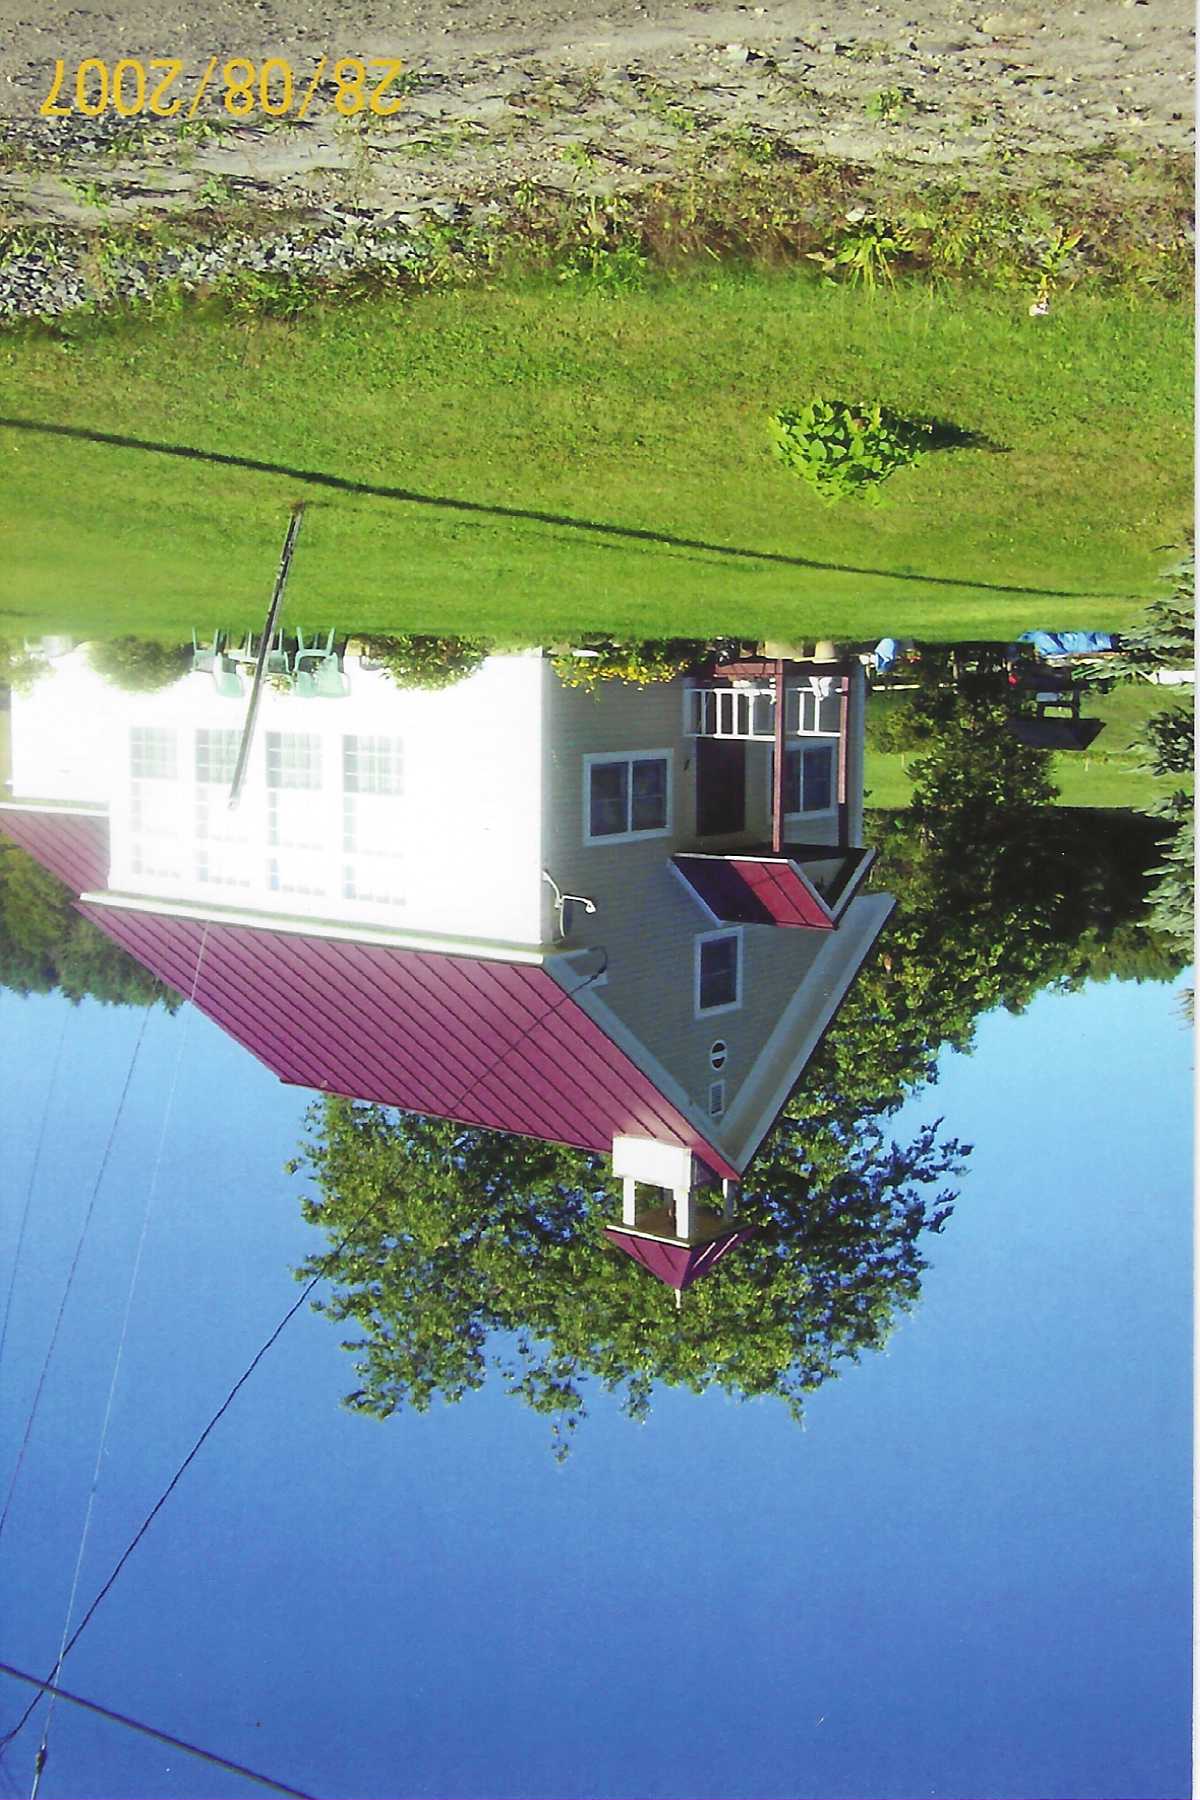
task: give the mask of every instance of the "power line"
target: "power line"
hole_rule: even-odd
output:
[[[66,1036],[67,1012],[64,1004],[62,1026],[45,1098],[33,1160],[30,1171],[20,1225],[10,1273],[0,1337],[0,1366],[2,1366],[17,1275],[30,1212],[35,1183],[49,1118],[51,1102],[55,1087]]]
[[[599,967],[573,987],[564,991],[560,999],[532,1021],[481,1073],[463,1087],[450,1103],[451,1109],[457,1109],[476,1088],[496,1074],[501,1067],[548,1018],[554,1016],[567,1002],[600,979],[608,968],[608,952],[604,945],[584,947],[580,954],[595,950],[602,959]]]
[[[285,1313],[232,1386],[179,1465],[169,1482],[144,1518],[63,1648],[50,1678],[40,1685],[50,1692],[53,1676],[73,1649],[140,1542],[197,1455],[242,1388],[346,1245],[381,1203],[383,1196],[378,1196],[362,1213],[347,1232],[322,1261],[322,1265],[302,1290],[300,1296]],[[0,1751],[15,1740],[36,1707],[40,1696],[35,1696],[15,1726],[0,1738]]]
[[[113,1121],[80,1230],[61,1300],[31,1406],[13,1474],[0,1518],[0,1536],[4,1529],[30,1440],[49,1369],[103,1178],[106,1170],[144,1036],[149,1013],[148,1008],[143,1016]]]
[[[340,1253],[380,1204],[378,1197],[364,1211],[328,1254],[294,1303],[287,1311],[231,1388],[180,1464],[157,1500],[146,1515],[83,1616],[78,1626],[62,1648],[50,1680],[56,1674],[118,1578],[125,1565],[206,1441],[237,1395]],[[601,967],[568,990],[549,1012],[554,1013],[573,996],[599,979],[607,964],[607,951],[600,946]],[[506,1058],[542,1021],[536,1019],[521,1037],[494,1061],[491,1068],[464,1089],[458,1102],[481,1080],[495,1071]],[[14,1741],[37,1705],[35,1697],[14,1727],[0,1738],[0,1749]]]
[[[53,1680],[100,1606],[111,1590],[126,1564],[158,1514],[239,1392],[326,1273],[346,1244],[350,1242],[380,1203],[378,1196],[362,1213],[328,1254],[292,1306],[288,1309],[227,1393],[225,1397],[197,1438],[156,1501],[144,1518],[115,1564],[108,1577],[92,1601],[75,1630],[60,1648],[59,1656],[49,1679],[42,1681],[26,1676],[22,1677],[43,1691],[57,1697],[70,1698],[64,1691],[55,1687]],[[542,1019],[534,1021],[521,1036],[498,1057],[490,1068],[466,1086],[458,1098],[459,1103],[482,1080],[494,1072],[544,1019],[542,1014]],[[602,959],[600,968],[563,994],[562,998],[549,1011],[554,1014],[577,993],[593,984],[603,973],[607,965],[607,951],[601,946],[599,952]],[[0,1754],[16,1739],[37,1706],[40,1692],[29,1704],[15,1726],[0,1738]],[[193,1001],[198,983],[200,961],[203,956],[203,939],[193,985],[192,997]],[[45,1765],[45,1735],[39,1753],[40,1764]],[[0,1671],[19,1674],[6,1665],[0,1662]],[[285,1788],[285,1792],[294,1793],[297,1791]]]
[[[141,1734],[155,1739],[173,1748],[227,1770],[296,1800],[314,1800],[313,1796],[239,1763],[139,1720],[43,1680],[0,1660],[0,1673],[28,1684],[53,1697],[84,1709]]]
[[[171,1083],[167,1096],[137,1244],[130,1275],[122,1321],[97,1448],[92,1480],[86,1507],[60,1640],[59,1653],[51,1678],[56,1679],[61,1669],[84,1560],[110,1427],[114,1403],[128,1335],[133,1303],[154,1202],[157,1193],[165,1143],[175,1101],[184,1049],[190,1030],[192,1013],[189,1009],[179,1034]],[[52,1694],[44,1721],[38,1756],[39,1760],[31,1800],[36,1800],[38,1782],[45,1760],[56,1701]],[[203,930],[190,996],[194,1006],[209,930],[207,923]]]

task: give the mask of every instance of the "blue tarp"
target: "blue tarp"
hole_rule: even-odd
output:
[[[1087,654],[1114,650],[1117,646],[1114,634],[1095,631],[1076,631],[1054,632],[1038,630],[1023,633],[1017,641],[1031,645],[1039,656],[1048,657]]]

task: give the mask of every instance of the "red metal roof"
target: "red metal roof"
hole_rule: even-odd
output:
[[[658,1278],[679,1291],[683,1291],[708,1272],[734,1247],[753,1234],[754,1226],[734,1227],[726,1233],[699,1245],[691,1246],[647,1237],[615,1227],[604,1227],[605,1236]]]
[[[716,918],[733,923],[759,923],[828,930],[834,925],[832,915],[793,862],[784,857],[751,857],[681,853],[673,858],[675,865]]]
[[[0,831],[66,884],[75,895],[92,888],[103,887],[107,879],[109,859],[109,829],[107,816],[99,813],[78,814],[0,807]]]
[[[249,926],[204,923],[163,914],[81,904],[78,910],[135,958],[186,996],[286,1082],[609,1154],[616,1135],[644,1136],[688,1147],[719,1176],[739,1174],[540,966],[377,946]]]

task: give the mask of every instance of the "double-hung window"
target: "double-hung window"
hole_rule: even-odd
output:
[[[196,880],[220,886],[249,887],[253,865],[252,829],[244,812],[231,810],[228,804],[228,789],[235,771],[241,735],[235,728],[203,728],[196,730],[194,743],[195,855]]]
[[[589,844],[627,840],[645,836],[665,835],[670,830],[670,756],[668,752],[649,752],[614,756],[605,754],[587,756],[584,760],[584,804],[585,842]]]
[[[742,934],[739,929],[705,934],[695,939],[695,1013],[699,1016],[732,1010],[740,1006],[742,986]]]
[[[329,885],[328,863],[333,846],[329,843],[326,822],[327,806],[323,803],[321,741],[315,734],[267,732],[266,739],[268,886],[276,892],[306,895],[324,895]]]
[[[403,819],[403,744],[395,737],[348,735],[342,738],[343,808],[343,897],[350,900],[393,905],[402,903]]]
[[[178,741],[175,729],[133,726],[130,732],[130,868],[136,876],[178,879],[183,872],[183,853],[180,808]]]

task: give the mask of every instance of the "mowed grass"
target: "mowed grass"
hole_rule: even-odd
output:
[[[1051,754],[1049,774],[1058,791],[1057,804],[1072,807],[1131,808],[1144,811],[1153,799],[1180,786],[1192,787],[1191,778],[1154,778],[1139,767],[1146,753],[1139,748],[1148,715],[1167,705],[1191,708],[1194,699],[1192,687],[1169,688],[1143,683],[1118,685],[1109,694],[1093,693],[1084,696],[1080,717],[1104,721],[1104,729],[1085,751]],[[911,799],[912,788],[909,770],[919,751],[904,755],[878,752],[868,745],[866,764],[868,803],[873,807],[893,810],[906,808]],[[904,695],[879,693],[871,697],[870,711],[901,702]]]
[[[1190,519],[1190,318],[1185,308],[1068,294],[1046,319],[1029,319],[1023,297],[913,285],[874,293],[827,287],[798,274],[718,271],[609,297],[542,282],[441,291],[307,312],[291,324],[198,313],[93,327],[66,346],[46,336],[0,339],[0,452],[4,492],[0,635],[48,629],[185,637],[194,623],[257,624],[264,610],[290,503],[309,502],[289,593],[288,618],[350,630],[482,632],[510,640],[545,641],[591,629],[622,635],[1009,638],[1028,626],[1118,628],[1150,593]],[[982,434],[1003,448],[941,451],[887,483],[882,505],[825,505],[769,454],[767,415],[814,395],[872,400]]]

